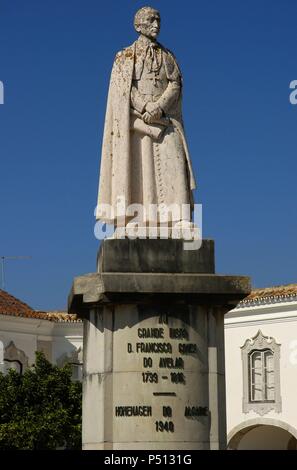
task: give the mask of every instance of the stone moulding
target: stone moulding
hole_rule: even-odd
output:
[[[250,292],[250,278],[243,276],[227,276],[211,274],[200,274],[136,273],[96,273],[75,277],[68,301],[69,312],[76,312],[79,316],[83,305],[88,304],[116,302],[119,295],[122,302],[126,299],[130,303],[139,301],[139,295],[147,294],[151,300],[155,297],[160,301],[163,297],[164,301],[169,295],[171,300],[179,298],[189,298],[196,303],[213,303],[214,299],[221,305],[225,302],[229,310]]]
[[[28,358],[24,352],[24,351],[17,348],[13,341],[9,341],[11,342],[5,347],[4,361],[13,362],[17,362],[20,364],[21,370],[21,374],[27,367],[28,369]]]
[[[297,295],[295,294],[288,294],[286,295],[269,296],[263,297],[259,297],[252,299],[245,299],[238,304],[236,308],[238,309],[251,307],[252,306],[258,306],[263,305],[276,304],[286,302],[296,302],[297,300]]]
[[[243,413],[248,413],[253,411],[262,416],[273,410],[280,414],[281,410],[281,404],[282,404],[280,392],[280,344],[277,343],[274,338],[262,334],[261,330],[258,330],[257,334],[251,338],[246,340],[244,344],[241,348],[243,376],[243,398],[242,405]],[[265,350],[266,348],[273,352],[274,360],[274,369],[275,401],[252,402],[250,398],[249,377],[249,357],[251,352]]]

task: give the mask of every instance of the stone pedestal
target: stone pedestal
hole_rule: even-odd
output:
[[[224,314],[250,292],[250,283],[248,277],[214,275],[214,243],[205,239],[199,251],[184,251],[182,240],[106,240],[102,243],[98,258],[99,272],[75,278],[69,298],[69,311],[78,313],[84,320],[83,442],[83,449],[158,449],[162,450],[221,449],[226,447],[224,349]]]

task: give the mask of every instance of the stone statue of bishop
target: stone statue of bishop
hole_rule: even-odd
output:
[[[191,212],[193,205],[192,191],[196,186],[183,126],[181,106],[182,102],[182,76],[174,55],[156,40],[160,30],[160,13],[151,7],[145,7],[136,12],[134,25],[139,37],[132,45],[117,53],[111,75],[107,106],[103,140],[97,212],[96,219],[115,224],[115,218],[123,216],[126,224],[132,219],[134,205],[141,205],[143,209],[141,216],[145,225],[156,215],[152,209],[158,207],[158,221],[164,221],[164,210],[169,223],[173,224],[191,220]],[[166,208],[173,207],[181,209],[166,212]],[[183,206],[190,208],[186,214],[181,210]]]

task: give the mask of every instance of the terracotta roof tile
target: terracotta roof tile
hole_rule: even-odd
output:
[[[57,312],[59,311],[49,312],[37,311],[31,308],[30,306],[16,298],[7,292],[0,289],[0,314],[4,315],[20,317],[42,319],[50,321],[59,322],[80,322],[81,320],[77,318],[77,314],[69,314],[65,312]]]
[[[7,293],[6,291],[0,290],[0,314],[20,316],[30,316],[34,314],[34,310],[29,306],[25,303],[21,301],[13,296]]]
[[[75,314],[68,314],[67,312],[63,311],[50,311],[46,312],[38,312],[46,315],[46,319],[50,321],[59,322],[81,322],[82,320],[78,318],[79,317]]]
[[[273,303],[286,301],[293,300],[297,299],[297,284],[289,284],[287,285],[283,285],[271,287],[253,289],[250,294],[239,303],[237,307],[239,308],[246,307],[250,305],[255,305],[261,303]]]

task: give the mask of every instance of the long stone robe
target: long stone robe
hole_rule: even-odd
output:
[[[97,212],[96,218],[108,222],[114,222],[115,217],[120,214],[122,210],[132,204],[142,204],[146,210],[145,222],[149,220],[149,205],[192,204],[192,191],[196,186],[183,128],[181,109],[181,75],[174,56],[166,49],[158,44],[162,52],[162,73],[167,81],[167,86],[161,96],[151,96],[150,101],[157,101],[163,110],[165,116],[170,119],[170,124],[158,139],[138,131],[133,124],[135,117],[133,113],[143,114],[145,102],[144,97],[135,84],[140,83],[145,66],[145,55],[143,45],[138,41],[116,55],[111,75],[108,97],[102,149]],[[150,128],[161,128],[151,124]],[[111,213],[107,207],[113,208]]]

